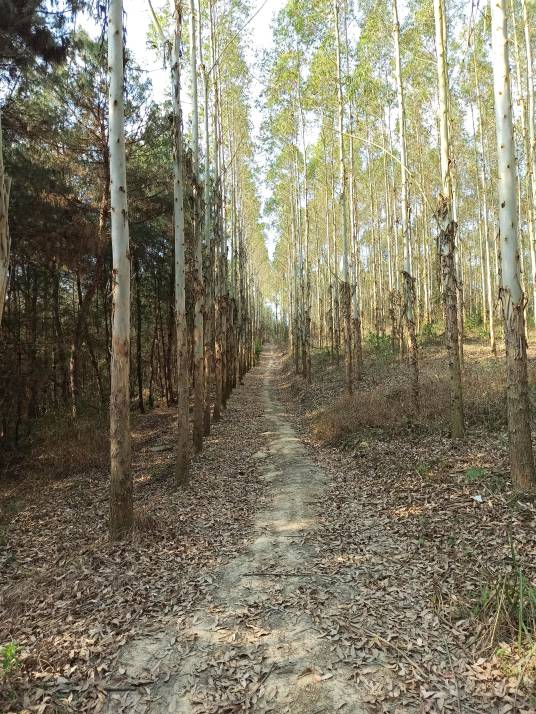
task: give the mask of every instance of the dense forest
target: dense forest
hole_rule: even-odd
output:
[[[536,317],[536,130],[533,53],[536,7],[531,0],[496,0],[486,3],[439,0],[263,0],[175,0],[171,3],[0,0],[0,682],[0,711],[9,712],[478,712],[536,711],[536,603],[535,468],[533,448]],[[143,46],[133,40],[135,23],[145,23]]]

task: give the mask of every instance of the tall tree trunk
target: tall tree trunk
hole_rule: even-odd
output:
[[[530,23],[528,15],[527,0],[522,0],[526,61],[526,69],[528,93],[527,100],[528,114],[527,118],[528,128],[528,145],[529,151],[526,158],[528,171],[530,176],[530,183],[531,193],[529,201],[529,225],[533,230],[529,231],[530,251],[532,265],[533,309],[533,318],[536,325],[536,252],[534,244],[535,240],[533,218],[536,212],[536,148],[535,125],[535,105],[532,51],[530,32]]]
[[[340,206],[343,244],[343,273],[344,281],[341,287],[344,325],[344,338],[346,373],[346,385],[348,393],[351,394],[353,389],[353,373],[351,339],[351,301],[349,272],[348,221],[346,200],[347,192],[347,179],[346,164],[344,156],[344,110],[342,86],[342,73],[341,50],[339,19],[339,0],[333,0],[336,43],[337,73],[338,130],[339,138],[339,154]]]
[[[303,161],[304,205],[304,244],[302,248],[303,256],[302,260],[304,276],[302,275],[303,294],[302,298],[303,304],[303,375],[307,382],[311,383],[311,292],[310,275],[309,252],[310,230],[309,201],[309,193],[307,171],[307,145],[305,135],[305,117],[301,95],[300,54],[298,54],[298,99],[300,118]]]
[[[443,0],[434,0],[434,15],[435,19],[440,128],[440,155],[442,190],[438,198],[438,204],[436,213],[440,231],[439,236],[439,248],[442,277],[443,303],[445,318],[445,332],[449,365],[451,410],[451,436],[456,439],[464,436],[463,398],[458,337],[457,281],[455,259],[456,225],[452,213],[452,184],[450,162],[449,111],[449,94],[447,62],[447,40],[444,29],[446,25]]]
[[[108,30],[109,100],[110,187],[113,266],[112,293],[113,310],[110,417],[111,476],[110,513],[110,532],[113,540],[123,539],[131,531],[133,523],[133,485],[131,465],[129,396],[130,306],[130,262],[124,119],[123,16],[123,0],[110,0]]]
[[[223,228],[222,203],[222,197],[223,183],[220,178],[220,145],[219,134],[220,130],[219,87],[217,71],[217,48],[215,27],[216,21],[216,10],[214,2],[209,2],[211,64],[214,69],[213,84],[214,109],[213,114],[214,190],[214,206],[215,212],[214,235],[214,277],[215,281],[214,300],[214,377],[215,381],[214,398],[213,421],[219,421],[223,405],[223,384],[224,374],[223,370],[224,350],[224,304],[225,272],[224,265],[226,257],[226,240]]]
[[[187,350],[187,331],[185,285],[185,252],[183,168],[181,90],[180,61],[181,56],[182,4],[181,0],[175,0],[175,28],[173,44],[172,70],[173,114],[173,145],[174,155],[173,168],[174,190],[174,248],[176,355],[177,383],[177,429],[176,452],[176,480],[179,485],[187,482],[190,460],[189,415],[189,376]]]
[[[393,34],[395,54],[395,68],[397,87],[399,118],[401,177],[402,204],[401,209],[401,222],[403,238],[404,258],[403,280],[404,292],[404,312],[406,327],[408,335],[408,348],[410,365],[412,376],[412,396],[415,410],[419,411],[419,379],[415,315],[415,280],[412,274],[412,264],[409,219],[409,199],[406,148],[405,111],[404,94],[401,73],[400,50],[400,29],[398,15],[397,0],[393,0]]]
[[[473,56],[475,86],[477,103],[478,120],[480,144],[480,156],[479,177],[481,189],[483,220],[483,237],[485,252],[487,294],[490,341],[490,350],[496,355],[495,324],[495,318],[493,294],[493,285],[491,271],[490,244],[491,237],[489,229],[488,214],[486,168],[486,157],[484,135],[484,125],[483,112],[480,91],[480,85],[476,60],[476,46]]]
[[[498,162],[499,214],[502,283],[501,292],[505,337],[507,372],[507,405],[511,474],[514,485],[520,489],[529,489],[535,485],[534,460],[531,439],[524,312],[525,300],[520,282],[515,158],[508,53],[508,37],[505,0],[494,0],[490,2],[491,18],[492,55]]]
[[[194,178],[195,210],[196,214],[194,225],[194,267],[193,276],[195,303],[194,314],[194,404],[193,427],[193,444],[195,452],[199,453],[202,449],[204,429],[204,356],[203,311],[204,296],[203,273],[202,238],[201,232],[202,202],[198,187],[199,171],[199,121],[198,98],[197,63],[196,13],[195,0],[190,0],[190,45],[191,79],[192,123],[192,158]]]
[[[199,53],[203,76],[204,102],[204,138],[205,142],[204,169],[204,237],[205,253],[204,290],[203,330],[204,342],[204,389],[203,396],[204,428],[203,432],[206,437],[210,434],[211,420],[212,379],[214,363],[214,273],[214,244],[212,234],[212,213],[210,183],[210,137],[209,126],[210,122],[209,111],[209,75],[203,60],[203,47],[201,27],[201,8],[199,3],[198,19],[199,23]]]

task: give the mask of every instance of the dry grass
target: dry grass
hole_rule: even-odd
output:
[[[450,397],[446,359],[442,349],[432,349],[421,353],[420,368],[420,407],[417,413],[412,402],[411,381],[407,365],[394,359],[382,362],[372,359],[367,366],[365,380],[358,384],[352,397],[344,394],[342,381],[332,383],[331,399],[319,400],[318,409],[313,409],[312,426],[315,437],[322,442],[334,444],[360,432],[377,431],[390,434],[409,430],[418,432],[435,430],[449,432]],[[464,371],[464,408],[467,427],[472,428],[482,428],[489,431],[504,429],[506,425],[505,376],[504,366],[501,358],[492,358],[479,344],[467,347]],[[321,381],[325,378],[324,355],[318,357],[318,367],[322,372]],[[530,383],[534,382],[535,365],[529,365]]]
[[[134,534],[149,534],[161,531],[162,527],[161,520],[146,506],[142,505],[135,513],[134,526]]]
[[[33,475],[54,479],[67,478],[87,469],[99,469],[107,467],[109,460],[108,421],[107,414],[80,415],[76,420],[64,415],[53,414],[38,420],[24,448],[11,454],[11,460],[6,453],[2,466],[4,475],[10,477]]]

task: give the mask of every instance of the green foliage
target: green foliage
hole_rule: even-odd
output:
[[[10,642],[0,647],[0,661],[1,671],[4,676],[17,669],[20,663],[18,657],[20,652],[20,648],[16,642]]]
[[[261,339],[257,337],[255,340],[255,354],[258,359],[262,351],[262,344]]]
[[[391,337],[388,335],[383,335],[371,332],[367,336],[366,340],[368,348],[377,357],[381,359],[387,359],[393,356],[393,349]]]
[[[467,482],[473,484],[479,483],[487,490],[493,492],[499,492],[505,489],[505,481],[504,476],[498,473],[492,473],[483,468],[477,467],[469,467],[464,474]]]
[[[443,328],[439,322],[433,321],[424,324],[421,329],[419,337],[419,341],[421,345],[427,345],[436,343],[442,336]]]
[[[466,317],[464,325],[464,330],[466,334],[484,340],[489,338],[489,331],[484,325],[481,313],[478,313],[473,312]]]
[[[481,480],[487,474],[486,470],[481,468],[475,467],[469,467],[465,472],[466,480],[470,483]]]

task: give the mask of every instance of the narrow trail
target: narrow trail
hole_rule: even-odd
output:
[[[200,572],[200,581],[208,578],[211,585],[205,602],[166,630],[132,641],[120,653],[115,674],[121,676],[125,683],[109,692],[107,711],[148,712],[287,712],[308,714],[324,712],[362,712],[356,687],[334,651],[335,647],[330,640],[321,638],[303,602],[321,590],[328,573],[317,572],[314,539],[328,479],[324,471],[314,464],[308,451],[296,434],[274,394],[273,378],[281,357],[269,347],[248,380],[261,380],[266,443],[254,456],[260,478],[266,482],[269,499],[257,513],[250,539],[243,554],[209,575]],[[242,399],[240,389],[232,399]]]

